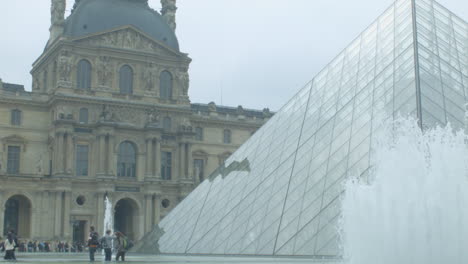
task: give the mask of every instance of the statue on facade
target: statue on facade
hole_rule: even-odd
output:
[[[176,27],[176,21],[175,17],[177,8],[176,5],[176,0],[161,0],[161,7],[162,5],[161,13],[166,22],[173,31],[175,31]]]
[[[62,81],[66,81],[66,82],[70,81],[70,76],[72,68],[71,59],[67,51],[62,51],[61,55],[60,55],[58,60],[59,70],[59,79]]]
[[[151,63],[149,63],[147,67],[145,69],[143,73],[143,78],[145,86],[145,89],[150,91],[155,89],[154,88],[156,83],[156,70],[153,64]]]
[[[40,90],[40,86],[39,79],[38,77],[35,77],[33,83],[33,90]]]
[[[147,111],[147,124],[155,124],[159,123],[159,119],[160,119],[158,112],[154,109]]]
[[[210,102],[208,105],[208,110],[211,112],[215,112],[217,111],[216,106],[217,105],[213,102]]]
[[[240,104],[237,108],[236,113],[237,111],[237,115],[244,115],[244,110],[242,106]]]
[[[100,56],[98,59],[97,63],[98,65],[97,66],[98,82],[100,86],[111,86],[109,85],[112,75],[112,68],[110,60],[111,59],[107,56]]]
[[[66,5],[66,1],[64,0],[52,0],[51,5],[51,24],[54,25],[60,24],[64,22],[64,17]]]
[[[187,71],[178,71],[177,76],[180,83],[180,86],[182,90],[183,94],[184,95],[188,95],[188,91],[190,83],[190,80],[189,75]]]
[[[113,117],[112,113],[108,110],[108,106],[106,105],[104,105],[102,111],[100,115],[100,121],[112,121]]]

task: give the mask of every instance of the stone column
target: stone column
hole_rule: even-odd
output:
[[[67,133],[66,148],[66,150],[64,154],[66,155],[66,167],[65,171],[68,173],[73,171],[72,167],[73,165],[74,148],[73,145],[72,135],[71,133]]]
[[[105,174],[106,171],[105,160],[106,151],[105,146],[105,136],[103,135],[98,135],[99,148],[98,165],[98,174]]]
[[[187,177],[190,179],[194,179],[195,176],[193,174],[193,158],[192,149],[192,145],[191,143],[187,143],[187,147],[188,165],[188,172]]]
[[[97,193],[96,196],[96,203],[97,201],[96,210],[96,216],[94,220],[97,222],[94,225],[96,229],[96,231],[101,232],[104,228],[104,216],[105,212],[104,203],[104,198],[105,198],[103,193]]]
[[[160,139],[156,139],[155,161],[155,174],[158,179],[162,178],[161,177],[161,141]]]
[[[180,144],[179,145],[179,172],[178,179],[183,179],[185,178],[186,164],[185,145],[186,144],[182,143]]]
[[[60,192],[56,192],[55,195],[55,213],[54,228],[55,226],[54,235],[57,237],[61,237],[62,223],[62,193]]]
[[[70,219],[71,209],[70,211],[71,205],[71,192],[65,192],[64,201],[64,214],[63,222],[64,228],[64,233],[63,235],[65,239],[71,239],[71,226]]]
[[[153,140],[151,139],[147,139],[146,142],[146,176],[153,176]]]
[[[4,196],[3,191],[0,191],[0,225],[0,236],[4,237],[3,236],[4,230],[4,223],[5,205],[6,201],[4,201]]]
[[[29,219],[30,223],[30,238],[36,237],[40,235],[39,225],[40,219],[40,210],[37,208],[31,208],[31,219]]]
[[[57,136],[57,159],[57,172],[59,173],[63,173],[64,169],[64,133],[58,133]]]
[[[108,162],[107,167],[107,171],[108,175],[114,176],[116,169],[116,165],[114,161],[114,137],[113,135],[109,135],[108,147],[108,151],[107,155],[108,159],[107,160]]]
[[[155,196],[154,194],[153,212],[154,213],[153,226],[157,224],[159,224],[161,212],[160,211],[161,196],[160,194],[156,194]]]
[[[152,219],[153,215],[152,204],[152,195],[147,195],[149,194],[145,195],[145,204],[146,206],[144,214],[145,220],[145,229],[144,233],[146,233],[152,230]]]
[[[179,179],[180,165],[180,143],[176,148],[174,153],[173,154],[172,166],[173,170],[172,175],[172,180],[177,180]]]

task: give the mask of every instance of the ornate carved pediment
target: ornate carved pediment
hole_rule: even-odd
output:
[[[18,135],[13,135],[2,138],[1,140],[3,147],[3,151],[6,151],[7,145],[12,145],[12,144],[21,146],[23,151],[26,151],[27,140],[24,138]]]
[[[100,46],[133,50],[149,52],[170,56],[179,55],[178,53],[174,51],[160,43],[147,36],[142,32],[138,30],[131,26],[127,26],[110,32],[88,36],[84,38],[80,38],[75,40],[77,42],[81,44],[93,46]]]

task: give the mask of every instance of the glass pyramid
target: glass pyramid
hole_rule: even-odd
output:
[[[147,235],[161,253],[334,256],[341,255],[338,231],[340,212],[340,195],[343,191],[342,181],[348,174],[365,176],[370,164],[370,149],[373,145],[372,134],[381,129],[381,120],[410,115],[419,119],[422,128],[450,122],[455,129],[463,126],[468,89],[468,24],[436,2],[429,0],[398,0],[389,8],[311,81],[302,89],[263,127],[214,173],[195,190],[160,223],[153,233],[158,236]]]

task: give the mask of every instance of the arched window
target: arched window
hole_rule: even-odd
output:
[[[88,124],[88,109],[86,108],[81,108],[79,114],[79,123],[84,124]]]
[[[91,88],[91,65],[88,61],[83,59],[79,61],[77,71],[77,88],[79,89],[83,89],[87,90]]]
[[[117,172],[119,177],[136,177],[136,156],[137,154],[135,145],[131,142],[125,141],[120,144],[118,153],[118,157]]]
[[[225,129],[223,135],[223,142],[226,144],[230,144],[231,142],[231,131],[227,129]]]
[[[133,92],[133,71],[131,67],[127,65],[125,65],[121,67],[120,72],[120,79],[119,83],[120,87],[120,93],[123,94],[132,94]]]
[[[173,82],[172,74],[167,71],[162,71],[160,77],[160,97],[163,99],[170,99],[172,98]]]
[[[172,122],[170,117],[164,117],[163,122],[163,129],[166,131],[170,131],[172,126]]]

